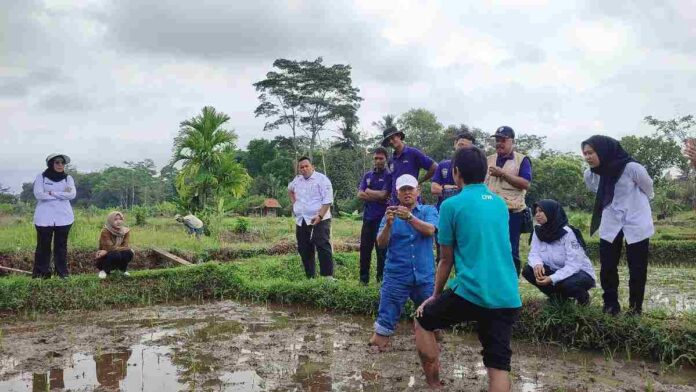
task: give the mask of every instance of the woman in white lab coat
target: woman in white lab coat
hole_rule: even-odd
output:
[[[74,221],[74,216],[70,201],[76,197],[76,190],[73,178],[65,173],[65,166],[70,162],[70,158],[65,154],[53,153],[46,158],[47,169],[35,177],[33,190],[37,203],[34,216],[34,222],[37,233],[37,243],[32,277],[37,278],[48,278],[52,275],[50,270],[51,246],[53,244],[53,256],[55,272],[60,278],[67,278],[69,274],[67,263],[67,244],[69,231]]]

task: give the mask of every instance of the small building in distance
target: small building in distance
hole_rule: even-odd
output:
[[[264,200],[260,206],[251,207],[249,211],[249,215],[269,217],[277,217],[279,211],[282,207],[277,200],[272,198],[269,198]]]

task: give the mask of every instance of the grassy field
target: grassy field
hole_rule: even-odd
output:
[[[182,225],[171,218],[159,217],[149,217],[145,225],[135,227],[132,216],[127,216],[127,222],[132,226],[132,242],[136,250],[144,251],[156,247],[168,249],[193,261],[228,260],[267,254],[296,254],[294,248],[294,221],[290,218],[270,218],[248,217],[248,233],[236,233],[235,228],[238,224],[238,218],[228,217],[217,223],[211,236],[203,236],[200,241],[187,235]],[[657,223],[657,233],[652,242],[663,247],[655,250],[651,259],[646,294],[646,310],[668,314],[692,312],[696,309],[696,252],[691,253],[689,248],[682,249],[684,244],[696,244],[696,212],[686,212],[667,221]],[[0,264],[4,255],[20,255],[24,263],[21,268],[30,269],[35,243],[35,231],[30,216],[0,216]],[[82,271],[94,272],[90,265],[92,253],[95,249],[104,214],[78,210],[76,214],[76,222],[70,234],[70,251],[74,258],[86,258],[79,263],[88,265]],[[332,220],[332,237],[337,251],[354,250],[359,240],[361,222],[346,218]],[[624,302],[627,298],[627,272],[624,264],[620,269],[621,278],[620,297]],[[542,294],[522,280],[520,286],[523,294],[532,298],[543,298]],[[571,222],[581,226],[589,221],[589,214],[571,213]],[[596,236],[589,243],[594,251],[590,252],[597,272],[599,268],[596,253]],[[597,287],[592,293],[594,303],[601,304],[601,288]],[[524,263],[528,250],[525,234],[521,246],[521,255]],[[151,264],[145,263],[136,268],[153,268]],[[671,256],[670,249],[679,249],[675,256]],[[347,254],[350,259],[358,258],[356,254]],[[665,265],[677,261],[680,265]],[[352,248],[341,248],[348,243]],[[357,275],[349,278],[357,280]]]

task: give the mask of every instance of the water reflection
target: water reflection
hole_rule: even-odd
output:
[[[97,380],[102,386],[118,388],[120,381],[125,379],[127,375],[128,361],[131,355],[131,350],[126,350],[122,352],[102,354],[102,355],[94,357],[96,368],[96,374]]]
[[[328,372],[330,367],[327,363],[311,361],[307,355],[298,355],[298,365],[295,373],[293,376],[293,381],[300,383],[305,391],[315,392],[332,390],[332,379]]]

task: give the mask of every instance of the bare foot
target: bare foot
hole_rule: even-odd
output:
[[[445,385],[443,381],[434,381],[433,383],[427,382],[429,388],[432,389],[442,389],[444,386]]]
[[[379,352],[383,352],[388,349],[389,341],[389,337],[381,335],[374,333],[370,339],[369,344],[371,351],[377,350]]]

